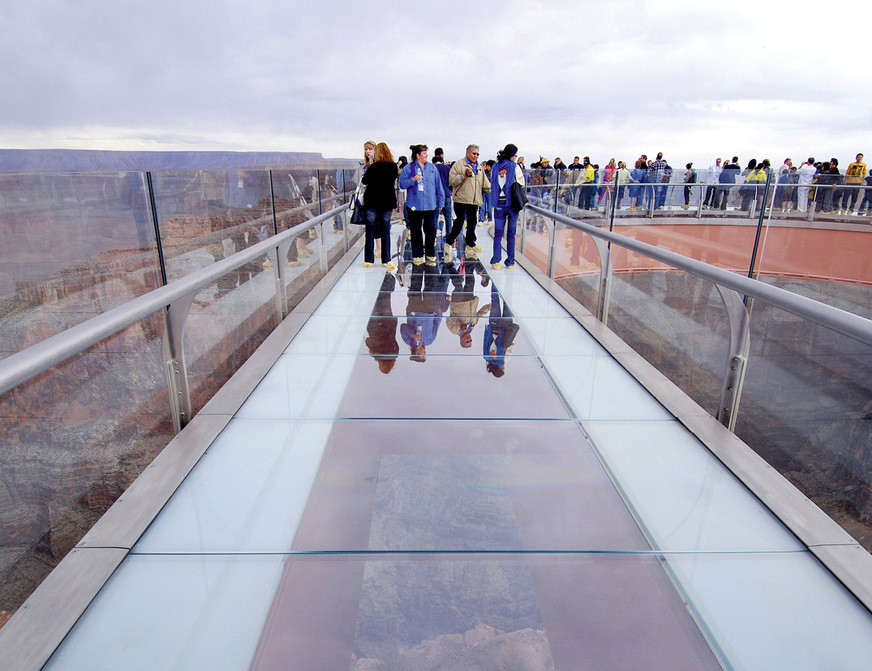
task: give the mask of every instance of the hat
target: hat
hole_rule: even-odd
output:
[[[540,160],[541,163],[550,163],[550,159],[542,157]]]

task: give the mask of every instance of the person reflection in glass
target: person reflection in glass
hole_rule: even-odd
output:
[[[446,326],[452,333],[458,336],[462,348],[470,348],[473,342],[472,331],[478,322],[489,311],[489,306],[485,305],[479,308],[480,298],[474,294],[476,278],[475,273],[479,273],[483,279],[486,275],[484,268],[479,260],[466,258],[453,274],[451,278],[454,289],[450,298],[449,315],[446,319]],[[454,266],[446,266],[452,269]]]
[[[485,329],[483,347],[483,355],[486,362],[486,370],[498,379],[505,374],[506,361],[513,351],[514,341],[520,327],[514,323],[512,314],[507,304],[501,298],[495,286],[491,285],[491,298],[489,318]]]
[[[256,222],[267,212],[268,196],[261,197],[264,192],[263,173],[240,170],[227,170],[225,176],[222,197],[227,213],[225,228],[229,234],[233,249],[228,255],[242,250],[260,241],[265,235],[265,224],[261,223],[258,229]],[[229,274],[218,281],[219,289],[216,299],[221,297],[237,286],[241,286],[258,273],[265,264],[269,267],[269,258],[265,255],[259,259],[254,260],[234,270],[237,279],[230,279]],[[224,243],[212,247],[214,260],[219,260],[225,256]]]
[[[410,347],[411,360],[421,362],[426,361],[426,347],[435,340],[443,314],[448,306],[447,284],[449,279],[434,268],[412,265],[408,291],[408,302],[406,310],[406,322],[400,326],[402,340]]]
[[[379,369],[382,373],[387,374],[393,369],[399,354],[399,346],[396,336],[398,320],[392,313],[391,304],[391,296],[396,284],[396,276],[386,272],[370,318],[367,325],[367,336],[365,343],[371,356],[377,361]]]

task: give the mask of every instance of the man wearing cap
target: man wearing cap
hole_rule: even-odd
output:
[[[449,264],[452,260],[452,248],[463,229],[464,221],[467,225],[465,257],[470,258],[477,258],[477,252],[484,251],[476,243],[477,212],[483,202],[482,192],[490,194],[490,182],[486,178],[485,172],[478,159],[480,151],[478,145],[470,144],[466,150],[466,156],[453,164],[449,173],[449,183],[453,190],[455,219],[450,231],[445,240],[445,252],[444,261]]]

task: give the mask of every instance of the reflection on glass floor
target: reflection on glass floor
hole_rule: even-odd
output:
[[[521,269],[488,272],[477,262],[408,269],[392,276],[359,261],[349,269],[198,464],[53,657],[49,669],[633,669],[866,669],[872,656],[872,617],[769,512]]]

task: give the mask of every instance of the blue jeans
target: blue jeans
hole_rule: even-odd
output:
[[[383,263],[388,263],[391,257],[390,250],[390,223],[392,210],[386,210],[380,211],[368,207],[365,211],[366,220],[365,229],[365,239],[364,260],[369,263],[374,263],[374,254],[375,238],[381,239],[381,259]]]
[[[493,209],[490,204],[490,199],[488,195],[484,195],[484,201],[479,211],[479,221],[489,221],[493,219]]]
[[[506,265],[511,266],[515,264],[515,243],[516,229],[519,213],[511,210],[510,206],[497,204],[494,209],[494,223],[493,254],[491,260],[491,264],[500,263],[502,256],[502,249],[501,244],[503,236],[505,232],[507,246]]]
[[[444,196],[443,202],[437,208],[437,212],[441,212],[445,220],[445,232],[449,231],[451,227],[452,218],[454,210],[453,201],[453,196],[449,193]],[[437,232],[440,227],[438,221],[438,213],[437,216]]]

